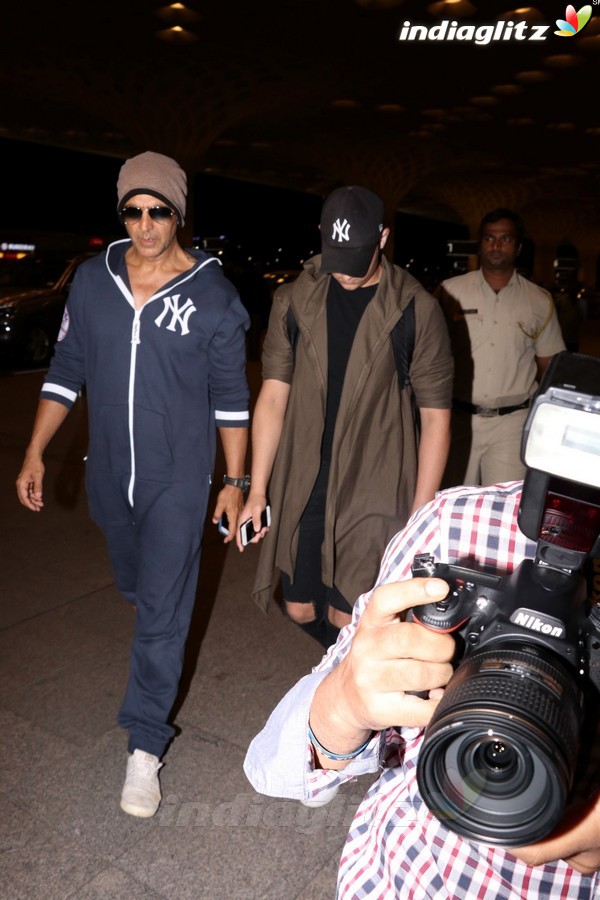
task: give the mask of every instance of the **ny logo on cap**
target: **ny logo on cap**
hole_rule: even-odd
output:
[[[339,217],[333,224],[332,240],[337,239],[340,243],[343,241],[349,241],[349,235],[350,223],[345,219],[341,223]]]

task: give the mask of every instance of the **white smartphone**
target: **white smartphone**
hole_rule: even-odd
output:
[[[227,515],[224,513],[219,520],[218,525],[218,530],[221,535],[225,536],[229,535],[229,525]]]
[[[240,526],[241,541],[243,546],[246,546],[252,539],[255,535],[252,519],[249,519]],[[270,527],[271,523],[271,512],[270,507],[268,504],[261,514],[261,527]]]

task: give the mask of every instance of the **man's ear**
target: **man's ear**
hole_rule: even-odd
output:
[[[390,228],[384,228],[381,234],[379,245],[380,251],[384,248],[390,233]]]

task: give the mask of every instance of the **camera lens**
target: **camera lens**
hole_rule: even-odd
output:
[[[509,847],[530,844],[545,837],[561,818],[573,778],[581,724],[580,690],[564,665],[543,647],[503,642],[466,656],[455,672],[427,730],[418,761],[417,774],[420,793],[431,812],[452,830],[470,839]]]

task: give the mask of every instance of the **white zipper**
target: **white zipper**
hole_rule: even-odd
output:
[[[134,310],[134,317],[132,325],[131,349],[128,396],[128,423],[130,446],[131,474],[128,490],[128,499],[133,509],[133,494],[135,479],[135,453],[133,423],[134,395],[135,385],[135,371],[137,351],[137,347],[140,342],[140,319],[142,308],[138,310]]]

